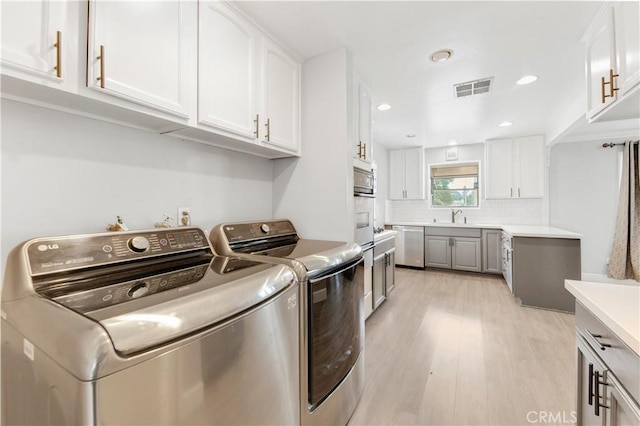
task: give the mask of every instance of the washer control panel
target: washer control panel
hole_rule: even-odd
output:
[[[205,249],[210,250],[209,242],[204,232],[198,228],[181,228],[146,231],[134,231],[34,239],[26,244],[26,248],[31,275],[38,276],[58,272],[119,263],[131,260]]]
[[[230,224],[223,225],[223,231],[229,243],[233,243],[269,237],[275,237],[285,235],[295,234],[296,230],[291,222],[287,220],[278,220],[276,221],[250,223]]]

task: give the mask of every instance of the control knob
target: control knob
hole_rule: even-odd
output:
[[[132,286],[127,293],[130,298],[137,298],[143,296],[149,292],[149,289],[147,283],[143,282],[139,282]]]
[[[128,241],[128,245],[129,249],[136,253],[140,253],[144,252],[148,250],[150,246],[150,244],[147,238],[141,236],[137,236],[132,238]]]
[[[262,233],[267,234],[269,233],[270,229],[269,225],[265,223],[260,226],[260,229]]]

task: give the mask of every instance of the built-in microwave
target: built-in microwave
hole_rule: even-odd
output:
[[[365,249],[373,245],[374,237],[374,200],[375,194],[373,173],[369,170],[365,170],[354,167],[354,210],[355,214],[354,221],[355,230],[354,241]]]
[[[361,169],[357,167],[354,167],[354,195],[374,197],[375,195],[375,183],[373,171]]]

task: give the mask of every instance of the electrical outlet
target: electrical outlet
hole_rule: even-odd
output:
[[[189,226],[191,225],[191,221],[190,208],[186,207],[178,207],[178,209],[177,222],[178,226]]]

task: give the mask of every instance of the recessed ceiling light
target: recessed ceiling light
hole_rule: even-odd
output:
[[[430,57],[430,59],[434,62],[442,62],[446,61],[452,57],[453,51],[449,49],[444,49],[434,52]]]
[[[381,111],[385,111],[391,109],[391,105],[384,103],[377,106],[377,109]]]
[[[538,76],[534,75],[528,75],[519,79],[516,83],[519,85],[524,85],[529,84],[537,80],[538,78]]]
[[[453,146],[458,144],[457,140],[453,139],[455,140],[450,140],[448,143],[448,145]]]
[[[505,121],[501,123],[500,122],[499,127],[507,127],[512,125],[513,123],[509,121]]]
[[[407,134],[406,137],[409,138],[413,138],[417,135],[413,134]]]

